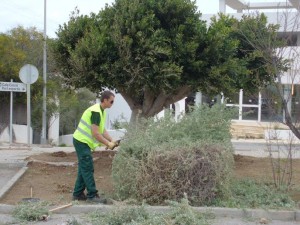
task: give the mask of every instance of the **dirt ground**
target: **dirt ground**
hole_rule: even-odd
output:
[[[55,205],[65,204],[71,202],[72,193],[77,173],[77,160],[76,153],[55,152],[53,153],[45,153],[28,158],[28,169],[22,177],[5,196],[1,199],[0,203],[5,204],[16,204],[25,198],[40,198],[38,199],[49,201]],[[243,178],[247,177],[265,181],[272,180],[270,163],[268,158],[259,158],[237,155],[235,155],[235,166],[234,173],[237,178]],[[113,187],[111,177],[112,160],[115,153],[110,151],[103,151],[93,153],[95,173],[95,178],[97,189],[109,196],[113,194]],[[300,188],[300,158],[293,161],[294,171],[294,176],[293,180],[296,187]],[[295,191],[291,193],[291,195],[295,201],[300,201],[300,192]],[[62,163],[65,165],[56,165]]]

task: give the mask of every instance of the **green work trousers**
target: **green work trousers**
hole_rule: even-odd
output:
[[[78,162],[78,172],[74,190],[73,195],[74,196],[80,196],[82,192],[83,193],[86,188],[87,190],[87,198],[93,198],[98,192],[96,188],[94,177],[94,168],[92,154],[90,147],[86,144],[79,141],[74,138],[73,139],[73,143],[77,154]]]

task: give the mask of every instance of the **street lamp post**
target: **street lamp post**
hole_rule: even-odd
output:
[[[43,36],[44,36],[43,55],[43,95],[43,101],[42,120],[42,129],[41,142],[42,144],[46,144],[47,143],[46,132],[47,125],[46,114],[46,103],[47,95],[46,91],[47,75],[46,77],[47,71],[47,49],[46,51],[47,46],[46,42],[47,38],[46,33],[46,0],[44,0],[44,32]]]

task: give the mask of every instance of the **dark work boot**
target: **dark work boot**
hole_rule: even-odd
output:
[[[105,197],[101,196],[100,197],[97,193],[95,196],[91,198],[87,198],[87,199],[86,201],[90,203],[102,204],[106,204],[107,203],[107,199]]]
[[[82,192],[79,196],[74,196],[73,194],[72,200],[74,201],[78,200],[76,201],[83,201],[87,200],[87,199],[86,195]]]

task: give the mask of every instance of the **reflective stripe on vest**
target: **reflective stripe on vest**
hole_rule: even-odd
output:
[[[97,146],[101,145],[101,143],[97,141],[97,139],[93,137],[91,127],[91,118],[92,112],[98,112],[100,115],[101,121],[100,119],[99,129],[99,133],[103,135],[106,116],[106,112],[104,110],[102,114],[102,112],[99,104],[96,104],[86,109],[81,118],[77,128],[73,135],[74,138],[79,141],[88,144],[91,149],[94,150]]]
[[[78,126],[77,129],[79,132],[91,139],[92,139],[95,145],[99,145],[100,144],[97,140],[97,139],[93,137],[93,136],[82,129]],[[91,129],[91,126],[84,121],[85,120],[80,119],[80,123],[81,123],[87,127],[89,129]]]

